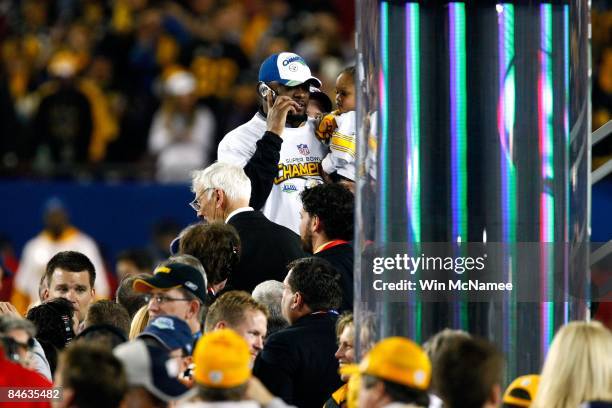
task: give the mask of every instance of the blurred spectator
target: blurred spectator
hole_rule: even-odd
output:
[[[443,401],[445,407],[451,408],[458,407],[498,407],[501,403],[501,394],[502,374],[504,363],[503,356],[486,340],[467,337],[457,339],[441,350],[435,362],[436,366],[434,373],[436,377],[435,382],[438,395]]]
[[[268,337],[277,331],[288,326],[288,321],[282,316],[281,304],[284,288],[283,283],[275,280],[267,280],[257,285],[252,293],[253,298],[258,302],[265,305],[268,309],[269,315],[267,325],[267,335]]]
[[[352,313],[345,313],[337,320],[336,329],[338,348],[335,355],[340,367],[341,379],[345,383],[337,390],[332,394],[330,399],[325,403],[324,408],[330,408],[346,406],[348,395],[348,381],[350,376],[342,372],[343,367],[354,363],[356,358],[355,353],[355,334],[353,317]]]
[[[168,368],[167,361],[171,358],[166,350],[148,345],[142,340],[135,340],[117,347],[114,351],[115,356],[122,362],[127,376],[128,389],[124,401],[127,407],[142,407],[165,408],[172,401],[179,399],[185,395],[188,389],[176,379],[175,373],[171,373]]]
[[[345,374],[360,375],[359,406],[376,408],[391,407],[395,406],[409,408],[428,407],[428,398],[427,391],[431,378],[431,364],[425,352],[416,344],[407,338],[399,337],[388,337],[374,345],[359,365],[347,366],[342,370]],[[476,405],[463,405],[465,406],[476,407]]]
[[[69,407],[82,408],[88,407],[95,408],[118,408],[127,389],[126,375],[121,363],[112,353],[109,349],[92,343],[76,342],[61,354],[55,376],[54,386],[62,388],[62,398],[53,405],[59,408]]]
[[[322,406],[332,393],[342,385],[338,373],[338,362],[334,356],[337,348],[336,343],[335,326],[338,314],[335,309],[340,305],[342,295],[339,275],[328,262],[315,258],[304,258],[291,263],[289,273],[285,279],[282,306],[283,315],[290,321],[290,326],[277,332],[268,338],[264,350],[259,354],[254,367],[254,373],[271,392],[281,398],[287,403],[302,407]]]
[[[77,339],[85,339],[89,341],[96,341],[111,347],[112,348],[123,342],[127,341],[127,335],[129,331],[130,323],[130,318],[124,307],[119,304],[109,300],[102,300],[92,303],[88,310],[80,332]]]
[[[36,338],[41,344],[50,367],[51,373],[55,373],[59,352],[65,348],[76,336],[78,322],[71,303],[67,300],[62,298],[57,298],[43,303],[30,309],[27,314],[26,318],[35,324],[37,333]]]
[[[539,375],[525,375],[517,378],[508,386],[503,396],[503,403],[502,408],[529,408],[531,405],[537,393],[539,382]]]
[[[184,379],[187,383],[191,384],[191,374],[188,369],[192,361],[191,355],[193,351],[194,341],[190,328],[185,321],[174,316],[158,316],[151,321],[137,338],[143,340],[146,344],[162,348],[168,351],[169,355],[173,360],[175,375],[178,379]]]
[[[136,279],[144,279],[151,274],[138,274],[136,275],[132,275],[125,277],[120,283],[116,295],[116,302],[124,307],[128,313],[131,320],[139,309],[147,304],[146,294],[140,292],[136,292],[133,288],[133,284]]]
[[[148,324],[150,318],[148,310],[148,306],[146,304],[138,310],[133,317],[131,322],[129,336],[129,340],[133,340],[137,338],[138,335],[142,333]]]
[[[116,274],[119,281],[123,281],[128,275],[147,274],[151,274],[155,266],[150,254],[146,250],[140,249],[128,249],[119,254],[116,259]]]
[[[170,249],[171,244],[180,232],[181,228],[175,220],[171,219],[163,219],[156,222],[153,227],[152,234],[152,240],[150,250],[153,256],[154,264],[156,264],[166,259],[171,256]]]
[[[233,330],[244,338],[249,346],[249,349],[253,362],[264,346],[264,339],[267,333],[267,323],[268,311],[265,305],[260,304],[247,293],[242,291],[230,291],[225,293],[216,300],[209,309],[207,315],[205,325],[205,332],[209,332],[220,329],[229,328]]]
[[[214,137],[215,123],[214,117],[208,108],[197,106],[195,96],[196,84],[193,75],[185,71],[178,71],[169,75],[164,84],[164,98],[161,108],[154,116],[149,138],[149,151],[156,156],[157,164],[156,176],[159,181],[166,182],[181,182],[190,180],[190,172],[198,168],[205,167],[210,163],[215,143]]]
[[[228,280],[233,273],[234,269],[238,264],[240,259],[241,244],[240,239],[236,230],[233,226],[225,224],[221,222],[216,222],[209,224],[203,224],[201,223],[193,225],[184,230],[181,234],[179,253],[195,256],[202,264],[206,273],[208,288],[208,294],[214,299],[220,291],[224,289]]]
[[[90,259],[93,267],[89,273],[93,274],[92,282],[97,296],[103,298],[109,298],[109,285],[102,258],[94,241],[87,235],[70,224],[68,212],[63,202],[57,198],[52,198],[45,204],[44,219],[44,230],[37,236],[27,242],[23,250],[20,263],[15,278],[14,290],[11,301],[21,313],[25,313],[29,305],[38,301],[40,279],[48,268],[48,262],[56,254],[63,251],[73,251],[80,252]],[[58,264],[54,266],[72,272],[80,272],[86,269],[71,270],[69,265]],[[47,271],[47,285],[54,271]],[[84,318],[84,313],[78,317]],[[84,268],[83,264],[78,266]]]
[[[576,321],[568,323],[559,330],[553,340],[542,369],[538,391],[532,405],[533,408],[555,407],[566,408],[578,406],[581,402],[596,401],[612,402],[612,358],[612,333],[599,322]]]
[[[198,342],[194,352],[195,370],[194,377],[197,384],[197,402],[181,404],[180,407],[187,408],[202,408],[220,406],[228,406],[280,408],[287,407],[283,402],[273,397],[251,374],[251,361],[248,346],[243,338],[230,329],[221,329],[204,335]]]
[[[208,222],[218,221],[227,223],[237,229],[241,245],[240,262],[233,270],[228,283],[230,288],[251,292],[257,284],[266,280],[283,280],[286,275],[286,265],[291,261],[304,255],[299,246],[299,237],[287,228],[272,222],[261,213],[248,206],[251,188],[250,181],[241,167],[225,163],[215,163],[207,168],[193,173],[192,190],[196,197],[191,204],[198,216]]]

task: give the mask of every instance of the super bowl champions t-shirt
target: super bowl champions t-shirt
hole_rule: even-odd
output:
[[[317,139],[314,132],[315,126],[314,120],[309,119],[305,124],[297,128],[286,127],[281,136],[283,140],[280,152],[280,161],[278,165],[278,174],[274,180],[272,189],[262,209],[263,214],[272,221],[288,228],[299,234],[299,227],[300,221],[299,214],[302,207],[300,193],[306,188],[322,183],[320,172],[320,163],[328,152],[328,147]],[[218,149],[218,161],[244,167],[255,152],[257,141],[262,138],[267,129],[265,117],[258,111],[250,121],[240,126],[227,134],[220,143]]]

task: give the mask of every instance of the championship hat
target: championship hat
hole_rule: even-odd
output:
[[[525,375],[517,378],[510,384],[504,393],[503,398],[503,403],[518,407],[529,407],[534,400],[539,384],[539,375]]]
[[[245,383],[251,378],[251,356],[248,345],[244,339],[231,329],[220,329],[203,335],[196,345],[193,357],[195,365],[194,380],[201,384],[213,388],[232,388]]]
[[[261,65],[259,72],[259,81],[267,83],[275,81],[290,87],[297,86],[307,82],[316,87],[320,88],[322,84],[320,80],[312,75],[310,69],[303,58],[296,54],[287,52],[283,52],[269,56]]]
[[[358,373],[372,376],[411,388],[424,391],[428,389],[431,378],[431,363],[426,353],[417,344],[406,338],[400,337],[389,337],[378,342],[367,354],[359,365],[354,364],[342,367],[340,371],[344,374],[354,374]]]

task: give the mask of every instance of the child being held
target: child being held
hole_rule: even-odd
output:
[[[355,137],[356,133],[355,92],[355,67],[351,66],[341,71],[336,80],[336,103],[337,109],[326,115],[321,120],[316,131],[317,138],[329,145],[330,153],[323,159],[322,164],[323,171],[330,176],[332,180],[341,182],[348,181],[352,183],[355,179]]]

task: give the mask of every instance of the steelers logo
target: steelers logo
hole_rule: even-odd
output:
[[[298,64],[296,63],[291,63],[288,67],[289,71],[294,72],[296,72],[298,69]]]

